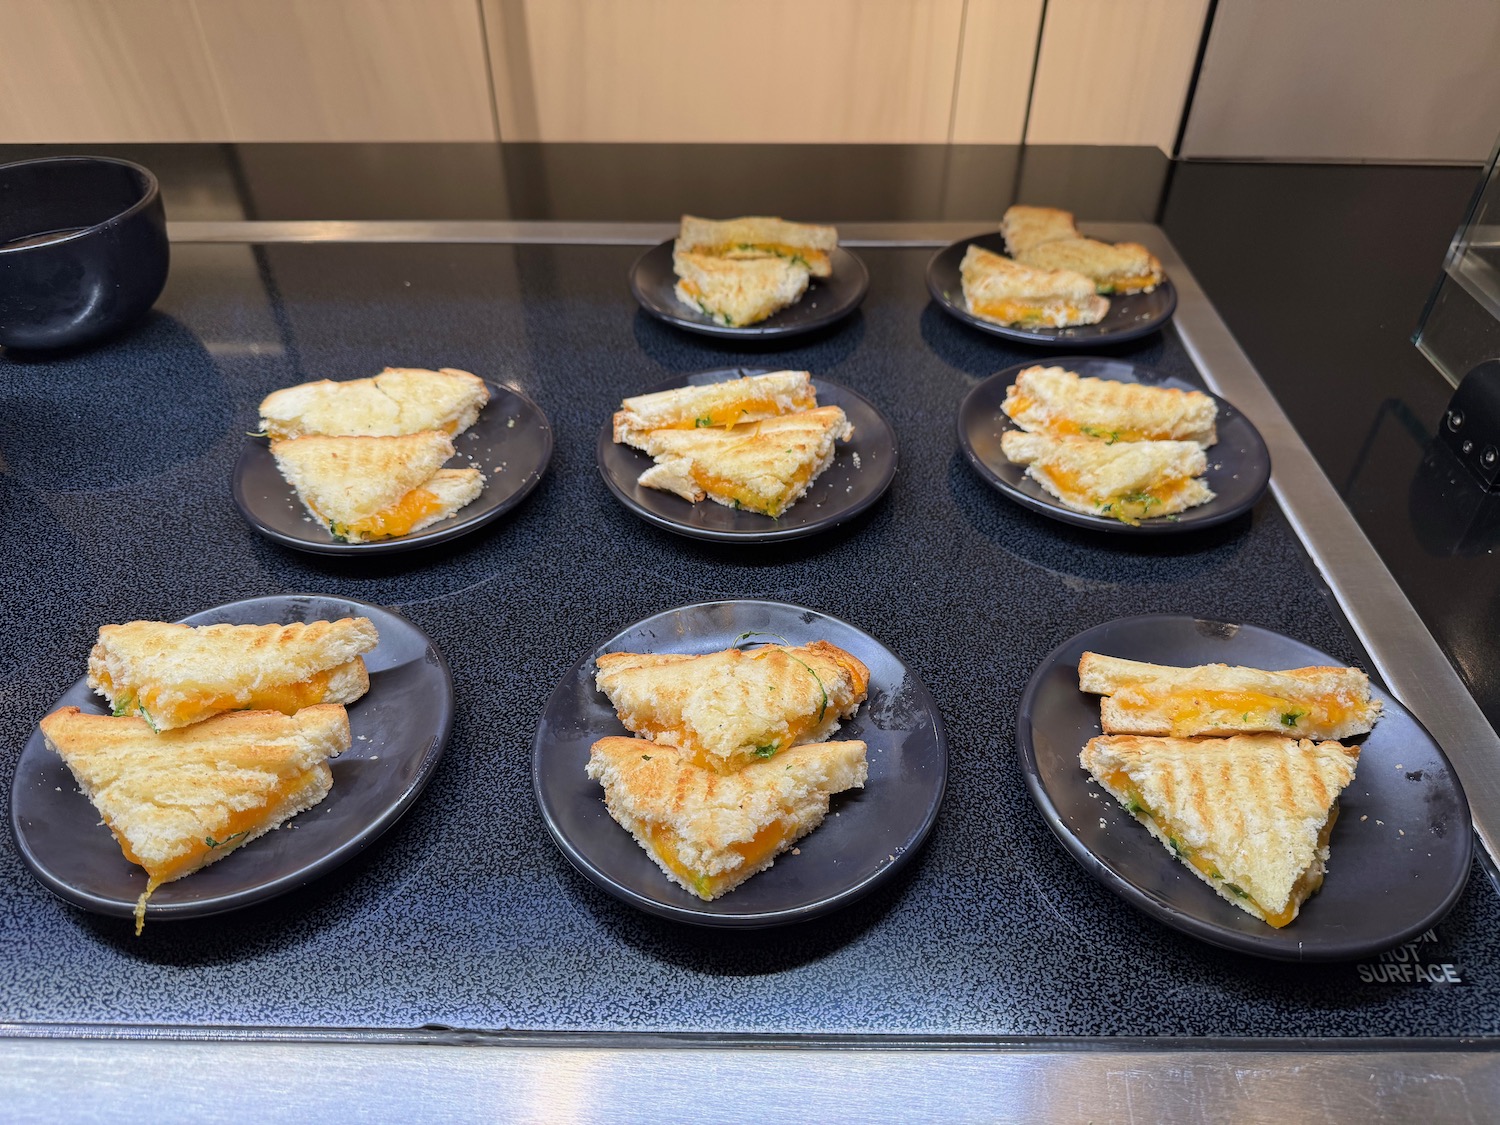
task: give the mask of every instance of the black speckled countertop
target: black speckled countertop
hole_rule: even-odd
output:
[[[0,356],[0,519],[6,534],[0,782],[7,792],[19,748],[50,703],[78,677],[99,623],[176,616],[269,592],[321,591],[394,606],[430,634],[451,664],[459,708],[450,747],[422,799],[387,835],[335,874],[268,904],[200,921],[152,924],[136,939],[122,919],[87,916],[54,899],[28,875],[7,836],[0,847],[0,1021],[150,1024],[1004,1035],[1430,1036],[1494,1034],[1500,1014],[1500,901],[1481,870],[1421,957],[1454,965],[1463,985],[1380,984],[1386,964],[1301,967],[1226,954],[1154,924],[1100,887],[1062,851],[1026,795],[1012,740],[1019,693],[1038,661],[1074,632],[1121,615],[1178,612],[1269,626],[1355,661],[1359,655],[1273,501],[1214,531],[1144,544],[1077,531],[1028,513],[987,488],[961,459],[953,429],[956,408],[978,378],[1033,356],[954,323],[927,302],[923,250],[863,251],[873,282],[862,312],[802,346],[749,352],[683,335],[637,314],[624,281],[635,248],[422,245],[177,245],[168,291],[142,326],[96,351],[44,358]],[[642,915],[599,892],[569,866],[545,833],[530,790],[530,749],[536,721],[555,682],[580,655],[628,623],[678,604],[739,596],[794,601],[844,618],[889,646],[928,683],[946,722],[952,756],[947,798],[927,848],[896,880],[852,907],[815,923],[750,934],[695,930]],[[254,536],[230,502],[229,474],[264,393],[295,381],[367,375],[386,365],[457,366],[524,389],[549,415],[558,445],[547,477],[518,511],[474,536],[425,553],[351,562],[292,553]],[[887,497],[857,521],[823,537],[768,549],[707,546],[652,529],[615,503],[594,469],[593,438],[618,399],[681,373],[736,364],[802,367],[857,389],[886,412],[901,443],[901,468]],[[1171,329],[1122,353],[1196,378]]]

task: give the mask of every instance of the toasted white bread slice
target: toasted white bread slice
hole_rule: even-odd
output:
[[[1370,698],[1368,675],[1358,669],[1343,667],[1310,667],[1276,671],[1220,664],[1184,668],[1157,665],[1086,652],[1079,662],[1080,690],[1105,696],[1101,703],[1103,731],[1112,734],[1145,734],[1181,737],[1257,732],[1276,733],[1314,739],[1345,739],[1369,732],[1380,717],[1381,702]]]
[[[807,371],[778,371],[698,386],[688,386],[626,398],[613,418],[613,441],[644,449],[644,435],[651,430],[726,427],[816,408],[816,393]]]
[[[849,440],[854,429],[840,408],[828,406],[725,429],[653,430],[641,436],[640,446],[658,462],[638,478],[640,485],[670,491],[694,503],[709,498],[727,506],[778,517],[804,495],[812,483],[834,461],[836,440]]]
[[[439,431],[425,431],[417,434],[386,437],[313,436],[273,442],[270,448],[284,477],[292,484],[310,513],[327,527],[334,536],[352,543],[409,534],[450,516],[481,493],[485,479],[478,469],[440,470],[442,463],[454,453],[451,437]]]
[[[828,739],[843,720],[852,716],[868,694],[869,670],[857,657],[827,642],[819,641],[799,646],[765,645],[750,649],[733,648],[705,655],[608,653],[597,660],[596,685],[610,700],[628,731],[683,750],[699,766],[726,773],[780,754],[792,745]]]
[[[1054,437],[1009,429],[1001,435],[1002,451],[1012,462],[1026,466],[1027,475],[1065,506],[1079,512],[1117,519],[1134,526],[1142,519],[1175,514],[1213,499],[1216,494],[1199,478],[1208,464],[1203,450],[1193,442],[1140,441],[1111,444],[1090,437]]]
[[[1228,901],[1279,929],[1293,921],[1304,901],[1322,885],[1339,794],[1353,778],[1359,750],[1337,744],[1262,734],[1192,740],[1128,735],[1096,737],[1085,746],[1079,759],[1085,769],[1183,863]]]
[[[260,405],[260,428],[275,440],[313,435],[399,436],[434,429],[455,436],[471,426],[490,397],[485,382],[469,372],[446,368],[438,370],[386,368],[377,376],[340,382],[321,380],[278,390],[266,397]]]
[[[1113,443],[1119,441],[1166,440],[1193,441],[1206,448],[1216,443],[1217,402],[1209,395],[1199,392],[1083,376],[1059,366],[1035,366],[1019,372],[1002,405],[1003,412],[1025,430],[1061,437],[1080,434]]]
[[[1152,292],[1164,278],[1160,261],[1143,246],[1133,243],[1110,244],[1087,238],[1076,237],[1043,242],[1015,254],[1017,260],[1036,268],[1071,270],[1092,278],[1099,293],[1123,295]]]
[[[1037,246],[1052,241],[1079,237],[1074,216],[1071,212],[1053,208],[1017,205],[1008,208],[1002,217],[1001,230],[1009,254],[1016,257]]]
[[[109,701],[116,715],[137,714],[158,731],[166,731],[190,725],[224,711],[275,710],[290,714],[316,704],[349,704],[368,691],[369,678],[361,655],[377,647],[379,633],[367,617],[336,620],[286,624],[193,626],[147,621],[102,625],[88,661],[88,685]]]
[[[158,886],[185,876],[220,859],[321,801],[333,783],[327,760],[350,747],[350,729],[344,707],[318,704],[288,716],[275,711],[230,712],[183,729],[157,734],[140,718],[91,715],[70,706],[45,717],[39,723],[48,747],[60,755],[121,846],[126,859],[146,869],[149,879],[136,907],[136,933],[140,933],[146,901]]]
[[[727,777],[695,765],[687,753],[643,739],[611,737],[594,742],[586,769],[589,777],[603,785],[608,813],[631,834],[672,881],[704,900],[716,899],[774,863],[776,857],[823,822],[832,794],[863,786],[867,778],[866,743],[855,741],[796,745],[768,761],[758,761]]]
[[[1039,269],[1023,265],[971,243],[960,265],[963,292],[967,310],[977,317],[999,324],[1029,328],[1046,327],[1061,328],[1098,323],[1108,311],[1108,300],[1096,294],[1093,279],[1072,271]]]
[[[802,262],[773,257],[737,260],[679,251],[674,257],[674,270],[679,278],[674,294],[682,303],[700,311],[727,327],[744,327],[758,323],[797,302],[805,293],[809,283],[809,272]]]
[[[718,221],[683,215],[674,250],[727,259],[752,259],[773,256],[803,265],[813,276],[822,278],[831,276],[830,252],[837,247],[838,235],[835,227],[797,223],[771,217],[747,217]]]

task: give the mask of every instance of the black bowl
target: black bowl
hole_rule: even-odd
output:
[[[126,161],[100,157],[56,157],[0,165],[0,346],[19,349],[48,349],[88,344],[117,332],[145,313],[160,295],[168,275],[169,251],[163,206],[156,177],[146,168]]]

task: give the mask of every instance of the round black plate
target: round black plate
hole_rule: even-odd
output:
[[[554,441],[549,423],[539,407],[518,390],[486,381],[491,397],[472,427],[454,439],[456,453],[448,468],[478,467],[487,479],[479,497],[452,516],[410,536],[350,544],[336,540],[318,521],[314,520],[277,467],[266,438],[248,437],[232,476],[233,499],[246,520],[263,536],[292,549],[329,555],[398,553],[444,542],[475,532],[516,507],[538,484],[550,459]]]
[[[752,326],[726,327],[700,311],[680,302],[674,293],[678,279],[673,270],[673,241],[667,241],[643,253],[630,268],[631,290],[645,313],[688,331],[725,338],[767,338],[790,337],[818,330],[852,313],[864,299],[869,285],[869,274],[863,262],[851,252],[838,247],[830,253],[832,272],[829,278],[813,278],[802,298],[795,304]]]
[[[890,486],[897,468],[897,446],[893,429],[873,403],[839,383],[813,378],[819,406],[840,406],[855,429],[849,442],[838,442],[834,462],[793,506],[776,519],[754,512],[737,510],[708,499],[695,504],[672,493],[638,485],[639,474],[652,466],[654,460],[642,451],[613,441],[612,421],[606,418],[596,445],[597,464],[605,482],[621,503],[645,520],[667,530],[693,538],[734,543],[767,543],[801,538],[840,525],[871,506]],[[718,369],[676,378],[642,393],[652,393],[688,385],[704,385],[767,372],[761,369]]]
[[[333,788],[320,804],[216,863],[156,890],[146,907],[148,920],[198,917],[238,909],[298,888],[352,858],[394,824],[420,795],[443,752],[453,720],[453,689],[447,666],[429,639],[406,619],[385,608],[318,594],[250,598],[185,617],[187,624],[259,624],[369,617],[379,630],[379,645],[364,657],[372,681],[368,694],[348,707],[352,738],[350,749],[331,761]],[[58,896],[87,911],[129,917],[147,882],[144,870],[128,861],[59,756],[47,749],[41,732],[34,729],[18,760],[11,796],[11,825],[21,856],[40,881]],[[104,700],[79,680],[49,710],[74,705],[89,713],[109,713]]]
[[[1466,798],[1451,766],[1433,739],[1409,712],[1372,681],[1372,695],[1383,702],[1383,716],[1364,741],[1355,777],[1342,796],[1325,883],[1290,924],[1278,931],[1227,902],[1176,860],[1079,766],[1079,753],[1088,739],[1101,734],[1099,697],[1078,690],[1077,662],[1084,651],[1177,666],[1223,663],[1272,669],[1341,664],[1338,659],[1298,640],[1260,628],[1197,620],[1187,616],[1155,615],[1117,620],[1080,633],[1055,650],[1034,673],[1022,697],[1017,722],[1017,748],[1031,794],[1055,835],[1092,875],[1131,904],[1172,927],[1217,946],[1274,959],[1308,961],[1349,960],[1371,955],[1419,935],[1447,914],[1465,887],[1472,858],[1472,828]]]
[[[946,740],[937,707],[922,681],[883,645],[855,627],[811,609],[768,601],[732,601],[692,605],[670,610],[628,627],[589,653],[566,673],[550,698],[536,733],[533,767],[535,793],[547,828],[569,861],[603,890],[640,910],[678,921],[713,927],[760,928],[806,920],[834,911],[866,894],[905,865],[929,833],[944,794],[947,768]],[[729,648],[742,633],[773,632],[796,645],[822,639],[850,651],[870,668],[869,698],[835,734],[835,738],[867,741],[868,779],[865,788],[836,795],[824,823],[768,868],[714,902],[705,902],[669,881],[643,849],[606,813],[602,788],[584,774],[592,743],[601,737],[629,735],[607,699],[594,685],[596,658],[609,651],[708,653]]]
[[[1152,293],[1110,297],[1110,307],[1104,318],[1096,324],[1067,328],[1023,328],[996,324],[973,315],[965,305],[959,266],[970,243],[1002,255],[1006,254],[1004,238],[998,231],[956,242],[939,251],[929,262],[926,276],[930,295],[950,315],[983,331],[1012,341],[1046,347],[1081,347],[1121,343],[1140,338],[1160,329],[1171,319],[1177,304],[1177,293],[1170,279],[1165,279]]]
[[[1028,363],[1006,368],[976,385],[962,403],[958,417],[958,440],[967,458],[985,481],[1021,505],[1065,523],[1101,531],[1137,535],[1171,534],[1207,528],[1236,518],[1257,504],[1269,484],[1271,465],[1268,450],[1256,427],[1230,404],[1216,395],[1218,441],[1206,451],[1208,468],[1203,478],[1216,495],[1214,500],[1175,515],[1149,518],[1134,526],[1107,517],[1077,512],[1063,505],[1026,474],[1024,467],[1007,460],[1001,448],[1001,434],[1016,427],[1000,406],[1019,372],[1038,364]],[[1063,357],[1054,363],[1084,376],[1187,390],[1203,390],[1185,381],[1131,361],[1098,357]]]

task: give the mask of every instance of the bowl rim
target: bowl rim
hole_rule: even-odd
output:
[[[69,234],[46,242],[27,245],[0,245],[0,256],[47,248],[92,234],[132,217],[153,205],[160,197],[160,186],[156,175],[143,165],[122,158],[81,154],[36,157],[0,164],[0,174],[25,165],[78,163],[109,164],[128,168],[143,178],[145,190],[140,199],[124,209],[99,222],[79,229]]]

